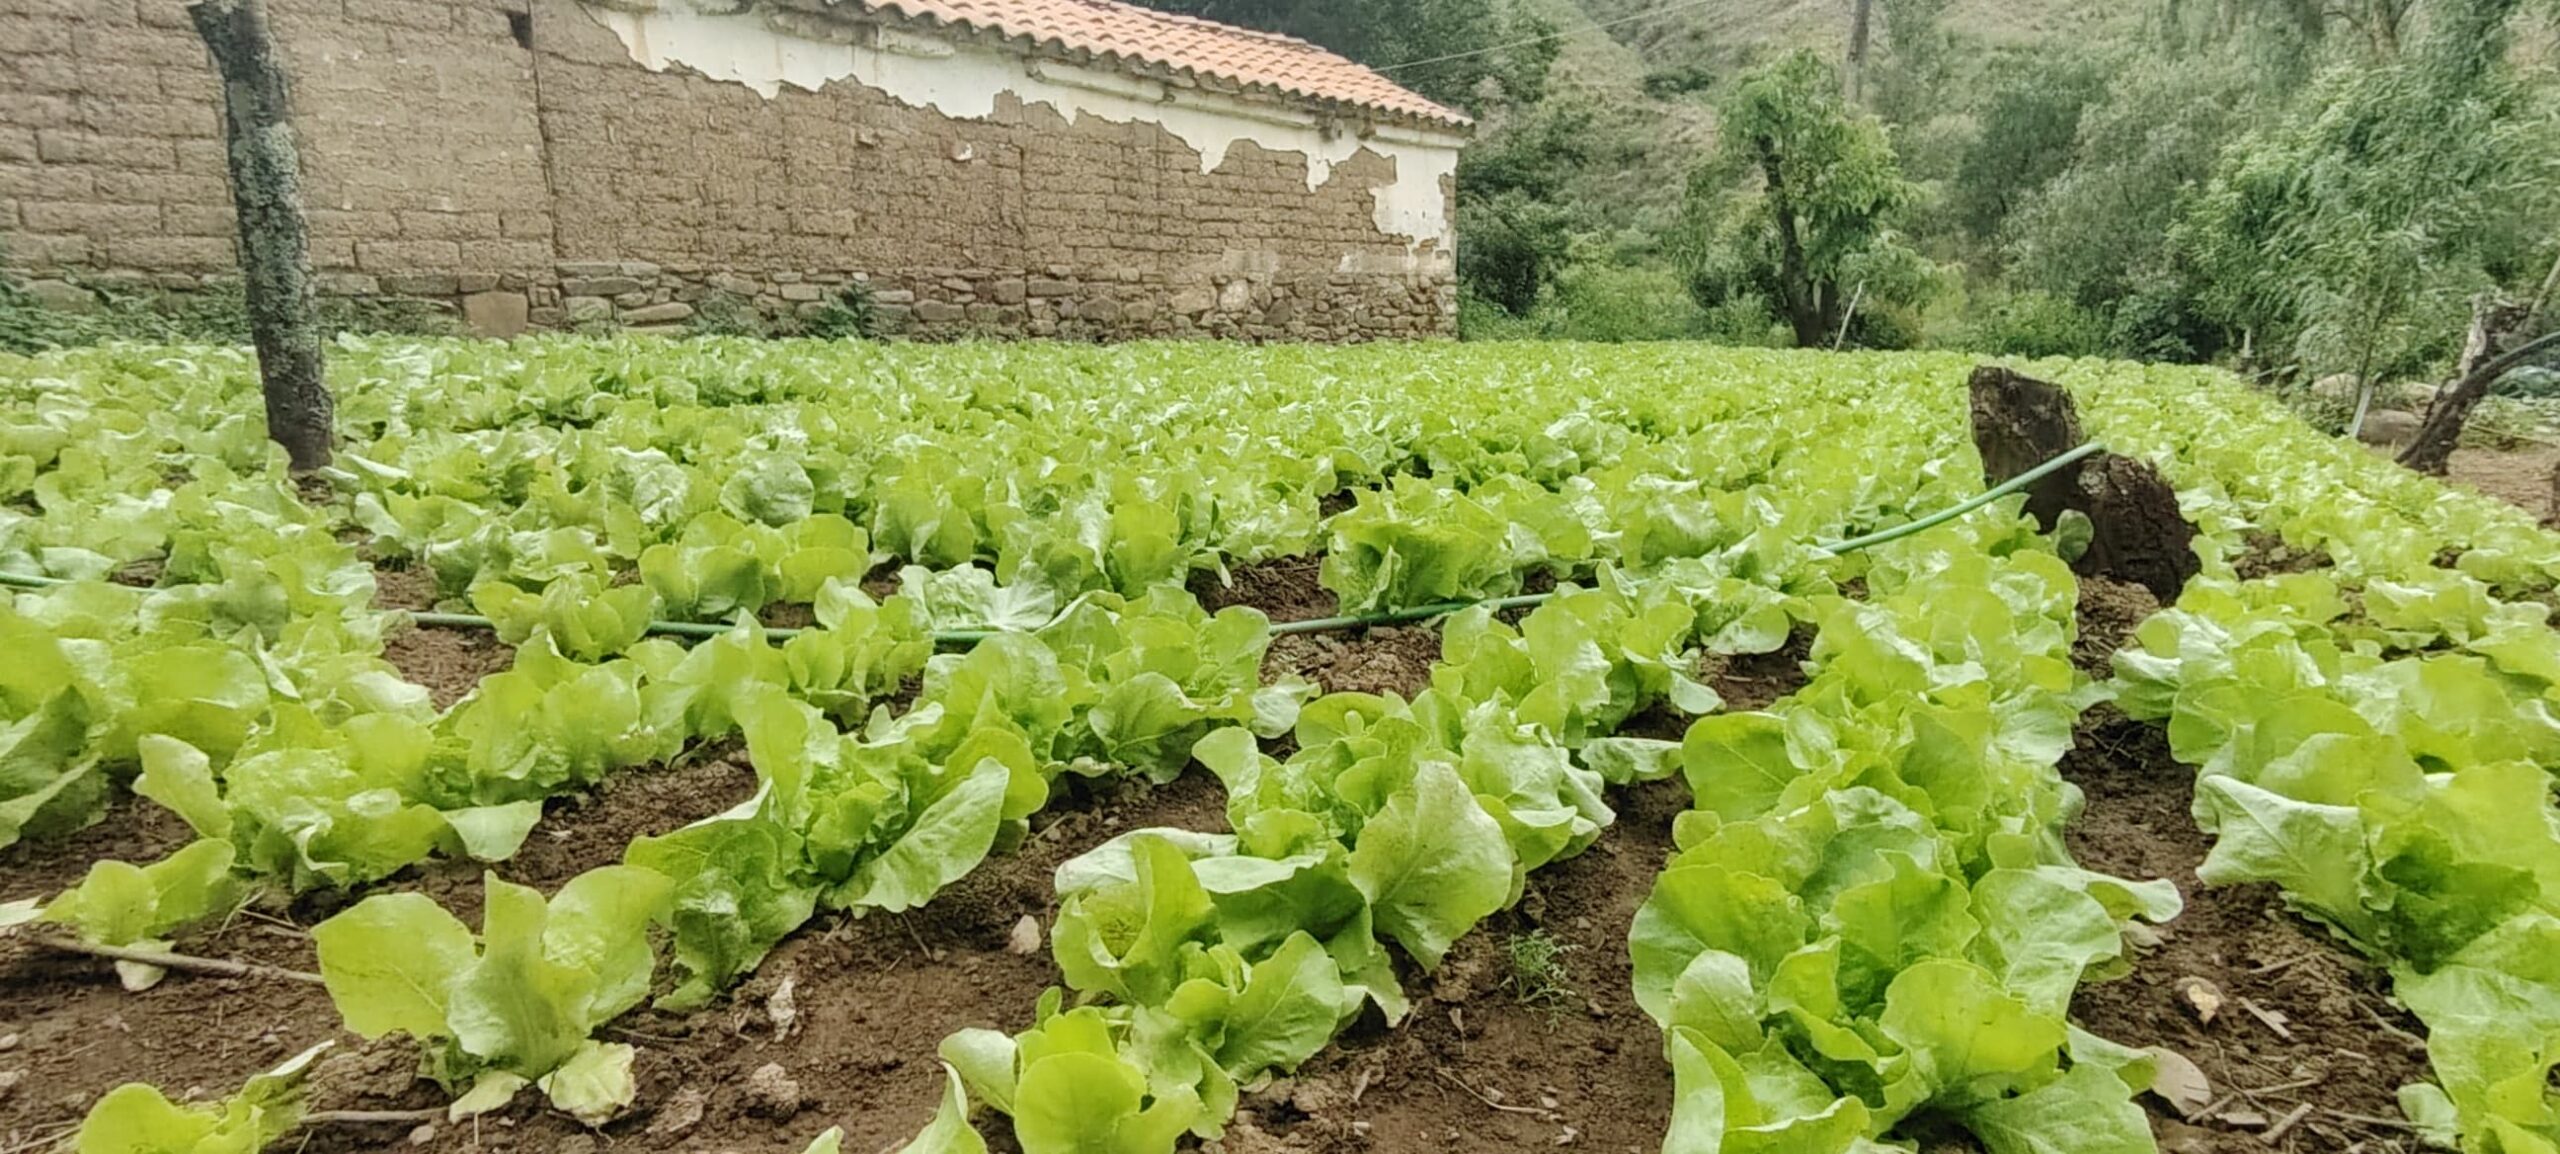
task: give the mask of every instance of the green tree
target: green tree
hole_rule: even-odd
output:
[[[2221,329],[2198,319],[2193,276],[2168,241],[2183,206],[2212,175],[2222,148],[2244,124],[2256,81],[2245,53],[2219,53],[2168,52],[2138,62],[2116,77],[2106,96],[2084,109],[2067,168],[2021,198],[2002,223],[2002,263],[2012,287],[2050,293],[2106,320],[2114,352],[2147,359],[2195,360],[2219,351]]]
[[[1978,113],[1979,132],[1960,160],[1950,196],[1956,218],[1975,240],[1993,240],[2004,222],[2027,196],[2062,174],[2071,162],[2085,111],[2106,93],[2108,73],[2094,61],[2072,56],[2052,58],[2036,54],[2006,59],[1994,67],[1998,75],[1987,105]]]
[[[2365,378],[2422,371],[2446,356],[2459,338],[2474,293],[2522,274],[2518,222],[2548,225],[2552,180],[2560,165],[2550,121],[2508,65],[2508,25],[2521,0],[2443,0],[2429,9],[2425,41],[2400,57],[2375,64],[2342,63],[2324,71],[2292,113],[2237,140],[2224,151],[2213,179],[2179,224],[2174,241],[2206,285],[2200,299],[2213,320],[2290,353],[2312,372],[2353,371]]]
[[[1712,312],[1741,297],[1763,297],[1804,347],[1829,344],[1842,327],[1853,295],[1860,298],[1872,324],[1883,325],[1889,310],[1917,303],[1932,289],[1936,270],[1903,242],[1894,228],[1897,215],[1913,202],[1918,190],[1903,176],[1881,123],[1846,106],[1837,73],[1819,57],[1804,51],[1744,75],[1722,105],[1719,154],[1693,174],[1684,208],[1680,252],[1693,295]]]

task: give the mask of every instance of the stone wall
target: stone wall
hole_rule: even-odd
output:
[[[810,313],[858,283],[887,330],[922,336],[1191,336],[1337,340],[1453,332],[1454,265],[1444,243],[1383,232],[1373,191],[1398,179],[1397,161],[1364,147],[1310,180],[1311,155],[1238,141],[1207,174],[1199,151],[1159,124],[1079,116],[1002,91],[985,117],[947,117],[851,79],[771,94],[679,67],[649,68],[579,0],[269,0],[293,72],[320,282],[327,293],[439,300],[490,333],[603,321],[638,327],[685,325],[714,295],[779,319]],[[186,289],[233,275],[217,84],[177,0],[0,0],[0,250],[9,268],[34,279]]]

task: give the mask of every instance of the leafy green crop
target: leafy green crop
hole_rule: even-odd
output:
[[[260,886],[375,890],[429,856],[505,860],[558,795],[743,736],[760,790],[736,811],[631,846],[611,903],[583,878],[550,902],[496,880],[480,935],[414,896],[380,891],[330,923],[331,982],[352,1025],[430,1039],[445,1077],[484,1105],[537,1078],[562,1106],[600,1119],[627,1095],[629,1051],[594,1043],[593,1028],[648,994],[661,934],[677,1008],[708,1002],[819,910],[909,911],[1015,842],[1069,777],[1211,770],[1228,789],[1232,836],[1143,830],[1070,863],[1051,940],[1067,987],[1025,1035],[955,1037],[944,1109],[917,1149],[977,1150],[972,1107],[1010,1113],[1025,1149],[1156,1149],[1222,1128],[1241,1085],[1306,1060],[1362,1007],[1406,1013],[1395,953],[1425,967],[1611,824],[1610,787],[1680,776],[1697,803],[1631,944],[1681,1092],[1669,1149],[1871,1148],[1920,1114],[1966,1127],[1990,1150],[2139,1148],[2125,1102],[2147,1073],[2138,1057],[2061,1024],[2071,989],[2123,966],[2122,923],[2172,912],[2162,891],[2073,868],[2057,836],[2077,799],[2052,771],[2093,691],[2070,671],[2071,583],[2052,551],[1998,510],[1879,552],[1834,558],[1809,544],[1895,525],[1978,492],[1954,357],[1805,355],[1679,347],[898,346],[628,339],[342,344],[334,359],[344,451],[333,498],[305,502],[263,437],[253,365],[242,351],[118,346],[0,361],[0,572],[66,580],[0,597],[0,843],[73,831],[128,793],[180,814],[198,840],[162,863],[101,865],[76,890],[10,906],[101,944],[164,944],[230,911]],[[2547,1148],[2550,982],[2532,960],[2548,931],[2560,646],[2530,596],[2560,577],[2560,544],[2517,511],[2445,490],[2307,432],[2272,403],[2203,371],[2057,362],[2097,437],[2162,464],[2200,525],[2207,576],[2123,658],[2111,691],[2204,769],[2201,815],[2220,836],[2210,879],[2264,879],[2398,969],[2401,991],[2433,1031],[2442,1086],[2411,1091],[2412,1116],[2487,1150]],[[1565,586],[1525,618],[1472,610],[1442,624],[1443,661],[1412,698],[1335,694],[1262,676],[1269,622],[1249,609],[1208,614],[1188,592],[1261,561],[1323,552],[1322,584],[1348,612]],[[374,605],[381,571],[494,617],[517,660],[444,710],[382,655],[401,618]],[[1699,657],[1773,652],[1809,628],[1814,684],[1768,713],[1724,714]],[[429,942],[407,1000],[368,984],[364,931]],[[2238,580],[2253,538],[2328,560],[2323,573]],[[1619,732],[1653,710],[1700,718],[1679,743]],[[725,630],[690,649],[644,631],[671,617]],[[781,645],[755,621],[781,611],[816,622]],[[997,634],[937,656],[936,632]]]

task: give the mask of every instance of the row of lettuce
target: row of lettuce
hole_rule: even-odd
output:
[[[2056,567],[2002,527],[1883,559],[1864,606],[1827,602],[1801,542],[1969,493],[1956,424],[1919,384],[1959,375],[1926,357],[1827,362],[1737,354],[1601,364],[1585,349],[1531,367],[1279,350],[1209,381],[1189,350],[899,352],[579,345],[360,347],[351,509],[312,509],[275,480],[233,354],[123,349],[48,361],[62,379],[11,382],[0,474],[23,509],[0,507],[0,568],[87,578],[160,557],[157,589],[89,581],[11,599],[0,634],[38,659],[0,673],[0,834],[77,826],[121,780],[184,816],[202,839],[156,865],[106,864],[42,912],[102,944],[152,944],[239,900],[246,885],[362,887],[432,854],[506,858],[553,795],[714,738],[744,734],[763,788],[738,811],[658,840],[548,899],[492,877],[479,934],[414,894],[374,897],[325,929],[323,963],[352,1027],[432,1039],[438,1074],[485,1106],[534,1080],[567,1110],[603,1118],[629,1098],[631,1051],[592,1038],[650,988],[652,924],[672,928],[680,1007],[708,998],[819,909],[909,909],[1018,835],[1061,773],[1176,772],[1197,751],[1234,793],[1235,841],[1173,835],[1114,843],[1062,880],[1061,965],[1078,1003],[1051,1002],[1028,1035],[955,1039],[960,1092],[1014,1114],[1026,1087],[1116,1103],[1131,1068],[1149,1074],[1129,1113],[1068,1107],[1050,1135],[1214,1133],[1241,1083],[1301,1059],[1365,1004],[1397,1009],[1383,941],[1424,962],[1608,821],[1596,784],[1688,770],[1701,802],[1636,940],[1640,974],[1682,1080],[1676,1149],[1751,1149],[1798,1131],[1867,1143],[1916,1110],[1955,1117],[1993,1146],[2070,1118],[2115,1141],[2141,1062],[2073,1030],[2042,1047],[2070,985],[2114,965],[2121,919],[2168,912],[2160,891],[2076,872],[2051,834],[2070,802],[2050,768],[2084,694],[2053,679]],[[2317,619],[2349,661],[2321,689],[2360,710],[2380,682],[2360,661],[2428,645],[2469,647],[2528,720],[2544,662],[2524,612],[2495,601],[2549,584],[2555,551],[2524,519],[2361,462],[2193,376],[2082,365],[2069,374],[2109,442],[2170,462],[2185,505],[2226,553],[2251,529],[2327,554],[2361,615]],[[2410,965],[2403,992],[2462,953],[2433,1018],[2446,1096],[2411,1100],[2493,1150],[2548,1123],[2522,1072],[2553,1014],[2520,1012],[2541,876],[2527,860],[2420,843],[2461,805],[2402,790],[2371,820],[2356,898],[2417,927],[2358,942]],[[1328,540],[1326,584],[1357,608],[1508,593],[1541,568],[1596,583],[1509,627],[1463,618],[1424,698],[1307,701],[1305,686],[1260,684],[1263,623],[1241,610],[1210,617],[1163,580],[1304,547]],[[370,569],[340,537],[350,522],[468,597],[523,646],[517,665],[444,714],[382,664]],[[1608,736],[1638,703],[1712,710],[1686,651],[1762,652],[1784,641],[1792,613],[1823,624],[1822,679],[1772,717],[1712,718],[1682,750]],[[820,626],[776,649],[748,625],[690,652],[641,636],[651,617],[721,619],[777,599],[814,601]],[[1719,897],[1779,894],[1746,951],[1671,940],[1705,868]],[[2175,655],[2150,716],[2176,717],[2190,685],[2292,685],[2218,638]],[[2434,671],[2394,698],[2416,719],[2491,700],[2471,678]],[[851,583],[887,556],[990,568],[908,572],[903,596],[875,604]],[[1960,1067],[1967,1013],[2039,1045]],[[960,654],[927,660],[934,629],[1033,629]],[[2501,814],[2527,814],[2518,766],[2560,762],[2502,744]],[[874,413],[819,401],[850,378],[901,402]],[[410,967],[377,968],[382,941],[431,943]],[[1399,865],[1448,861],[1446,886],[1407,887]],[[2234,618],[2307,614],[2244,591]],[[1248,740],[1285,731],[1301,752],[1274,764]],[[868,712],[912,677],[923,687],[906,713]],[[1384,481],[1328,522],[1319,496]],[[1839,849],[1843,877],[1802,865]]]
[[[1636,1000],[1663,1030],[1676,1087],[1665,1152],[1880,1150],[1888,1135],[1922,1120],[1963,1128],[1994,1154],[2047,1150],[2110,1154],[2154,1149],[2148,1119],[2133,1097],[2151,1086],[2150,1056],[2081,1030],[2067,1019],[2074,990],[2127,969],[2126,922],[2174,918],[2182,903],[2170,882],[2113,879],[2077,866],[2063,846],[2060,829],[2080,808],[2078,791],[2056,772],[2080,712],[2100,695],[2068,662],[2078,587],[2064,564],[2022,527],[1987,518],[1868,554],[1866,599],[1823,604],[1804,688],[1763,712],[1709,716],[1689,729],[1682,753],[1694,805],[1675,825],[1675,851],[1629,931]]]

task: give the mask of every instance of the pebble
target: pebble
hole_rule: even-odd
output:
[[[749,1112],[778,1119],[786,1119],[798,1113],[803,1103],[800,1087],[779,1063],[769,1063],[753,1071],[748,1077],[745,1090]]]
[[[21,1040],[20,1035],[16,1033],[0,1035],[0,1053],[11,1052],[19,1047]]]
[[[1017,955],[1028,955],[1036,953],[1040,950],[1043,938],[1043,932],[1038,917],[1026,914],[1015,924],[1008,938],[1007,951]]]
[[[0,1102],[5,1102],[13,1096],[16,1089],[24,1079],[24,1071],[14,1071],[0,1072]]]
[[[433,1142],[438,1134],[438,1128],[432,1123],[419,1125],[408,1134],[408,1142],[414,1146],[426,1146]]]

